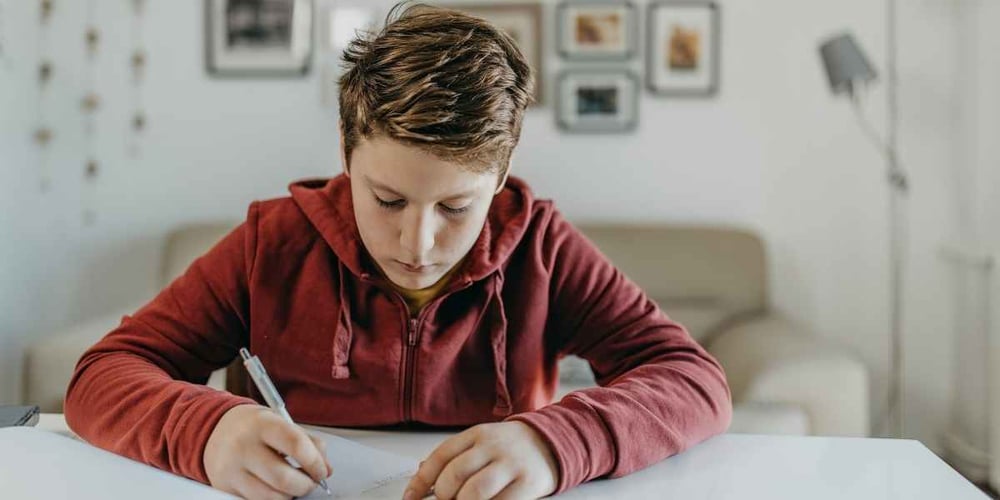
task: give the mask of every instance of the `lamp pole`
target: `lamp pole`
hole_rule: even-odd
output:
[[[887,80],[887,113],[886,136],[883,140],[872,125],[866,120],[860,100],[861,89],[876,79],[876,71],[852,36],[846,33],[829,39],[820,44],[819,51],[834,95],[848,94],[855,115],[861,128],[884,158],[890,191],[889,204],[889,338],[889,379],[886,404],[882,414],[876,419],[876,426],[888,426],[888,435],[895,437],[903,437],[903,383],[904,379],[903,346],[903,278],[907,223],[905,205],[908,192],[908,178],[898,159],[898,119],[896,49],[896,0],[886,0]]]

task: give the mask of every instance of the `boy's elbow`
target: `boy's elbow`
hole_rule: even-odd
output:
[[[707,391],[707,399],[711,409],[714,434],[718,434],[726,432],[732,423],[733,413],[733,406],[731,390],[724,370],[718,362],[710,354],[706,354],[710,361],[711,370],[712,390]]]
[[[63,400],[63,412],[68,427],[79,436],[89,441],[89,430],[86,423],[92,421],[91,414],[95,409],[95,403],[99,401],[101,395],[93,393],[95,387],[100,385],[93,383],[92,379],[95,375],[95,370],[99,370],[99,360],[107,354],[95,352],[93,347],[85,352],[78,361],[66,389]]]

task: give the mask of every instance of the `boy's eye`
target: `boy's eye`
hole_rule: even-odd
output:
[[[384,200],[377,196],[374,197],[378,205],[386,209],[395,210],[402,208],[406,203],[404,199],[391,200],[393,201]],[[460,215],[468,211],[469,206],[461,207],[453,207],[443,204],[439,204],[441,210],[450,215]]]
[[[375,196],[375,200],[381,207],[389,209],[395,209],[400,208],[405,205],[405,201],[401,199],[397,200],[389,201],[384,200],[377,196]]]
[[[457,215],[462,214],[468,211],[469,206],[462,207],[458,208],[451,207],[444,204],[439,205],[447,214]]]

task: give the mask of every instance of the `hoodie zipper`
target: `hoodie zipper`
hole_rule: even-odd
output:
[[[397,292],[393,292],[401,306],[405,317],[406,339],[404,361],[403,415],[403,423],[412,421],[413,389],[415,374],[415,362],[416,346],[419,339],[420,327],[426,312],[434,305],[453,293],[471,286],[472,282],[468,281],[460,286],[437,297],[423,307],[416,318],[410,317],[407,304],[401,295]]]
[[[415,364],[414,359],[416,348],[415,348],[419,326],[419,319],[410,317],[408,325],[406,363],[406,372],[404,386],[404,410],[403,418],[404,422],[409,422],[412,418],[413,381],[415,369]]]

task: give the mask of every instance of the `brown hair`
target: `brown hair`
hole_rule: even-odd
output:
[[[511,37],[486,21],[452,10],[405,2],[393,6],[381,31],[359,35],[343,53],[345,72],[340,79],[339,107],[345,154],[348,161],[359,140],[377,134],[421,148],[444,160],[465,163],[471,170],[505,173],[511,154],[519,139],[524,111],[531,99],[533,84],[531,69]]]

